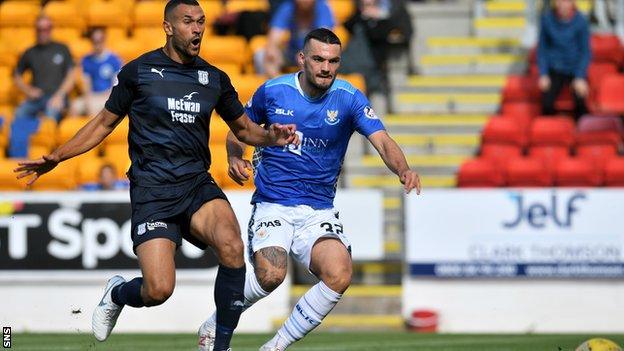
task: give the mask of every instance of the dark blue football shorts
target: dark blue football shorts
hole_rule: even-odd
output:
[[[132,214],[132,230],[131,234],[134,251],[141,244],[149,240],[157,238],[166,238],[171,240],[179,247],[182,243],[182,237],[202,250],[208,246],[190,234],[190,223],[192,215],[206,203],[215,199],[223,199],[227,201],[227,197],[214,181],[210,175],[206,173],[181,184],[167,185],[156,187],[146,187],[131,185],[130,191]]]

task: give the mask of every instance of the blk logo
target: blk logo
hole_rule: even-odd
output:
[[[502,223],[505,228],[513,228],[525,222],[532,227],[537,228],[543,228],[550,224],[560,228],[571,228],[573,219],[575,213],[579,212],[580,201],[586,200],[586,194],[578,192],[573,194],[568,198],[562,199],[556,194],[552,194],[549,202],[543,202],[537,201],[529,203],[521,193],[513,193],[510,198],[515,204],[516,214],[514,218],[507,222]]]

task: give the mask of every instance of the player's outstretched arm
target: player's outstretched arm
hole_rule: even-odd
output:
[[[406,193],[408,193],[415,188],[418,195],[421,191],[421,185],[419,176],[415,171],[411,170],[402,151],[395,141],[390,137],[386,131],[380,130],[370,135],[368,139],[378,152],[386,165],[392,172],[398,175],[401,182],[404,186]]]
[[[119,123],[123,117],[112,113],[105,109],[103,110],[78,131],[70,140],[60,146],[50,154],[34,160],[30,160],[18,163],[19,167],[13,171],[17,173],[17,178],[22,178],[34,175],[28,182],[28,186],[32,185],[39,177],[53,169],[58,163],[88,151],[100,143],[106,136],[110,134]]]
[[[240,141],[246,144],[254,146],[284,146],[290,144],[299,145],[300,141],[296,131],[296,125],[292,124],[288,124],[284,125],[276,123],[272,124],[266,129],[255,123],[245,113],[234,121],[225,121],[234,135]]]
[[[243,158],[246,145],[238,141],[231,131],[227,134],[226,147],[228,159],[228,176],[238,184],[242,186],[244,182],[248,181],[250,176],[248,170],[251,170],[252,166],[251,162]]]

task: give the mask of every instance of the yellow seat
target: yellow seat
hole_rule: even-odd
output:
[[[105,162],[110,163],[114,165],[118,176],[121,180],[127,178],[125,173],[129,170],[131,163],[128,152],[128,144],[114,144],[112,145],[106,145],[104,148],[104,158]]]
[[[123,40],[126,40],[128,37],[128,33],[126,28],[112,27],[108,27],[110,28],[106,28],[106,35],[107,45],[108,45],[112,42]]]
[[[77,185],[76,168],[76,162],[66,161],[59,164],[51,171],[41,176],[33,185],[31,189],[40,191],[45,190],[55,191],[62,190],[71,190],[75,189]]]
[[[338,25],[344,23],[348,19],[349,19],[354,12],[355,8],[354,1],[350,0],[328,0],[328,4],[334,16],[335,22]]]
[[[226,181],[225,178],[228,178],[227,171],[228,173],[227,153],[225,148],[225,144],[220,142],[215,142],[211,140],[209,145],[210,149],[211,159],[211,163],[209,171],[215,180],[220,187]]]
[[[252,11],[269,11],[269,5],[268,1],[256,0],[229,0],[226,4],[226,11],[229,12]]]
[[[230,78],[232,80],[241,75],[241,66],[235,63],[219,63],[215,65],[215,66],[226,73]]]
[[[341,42],[342,49],[344,50],[346,47],[350,38],[350,34],[347,29],[343,26],[336,26],[338,27],[334,28],[334,33],[337,35]]]
[[[113,145],[123,145],[127,147],[127,143],[129,128],[129,118],[124,118],[115,128],[112,133],[108,135],[104,141],[104,146]]]
[[[87,39],[79,38],[67,43],[70,49],[71,54],[75,62],[80,62],[81,59],[88,54],[91,53],[93,48],[91,42]]]
[[[76,28],[68,27],[62,28],[55,28],[52,32],[52,36],[54,40],[62,43],[69,44],[81,38],[81,30]]]
[[[113,27],[128,28],[131,22],[129,13],[125,11],[123,6],[112,6],[111,2],[98,1],[90,4],[87,9],[87,18],[89,26],[96,26]]]
[[[27,179],[18,180],[13,170],[18,167],[18,162],[22,160],[14,159],[5,159],[1,158],[0,161],[0,191],[22,191],[26,189],[26,185]]]
[[[6,66],[0,66],[0,104],[8,104],[11,102],[13,86],[12,70]]]
[[[149,26],[162,26],[164,13],[164,9],[167,1],[153,0],[149,1],[144,1],[138,2],[134,8],[134,24],[136,27]]]
[[[200,0],[199,3],[203,10],[206,17],[206,24],[207,30],[211,25],[215,19],[223,13],[223,6],[221,0]]]
[[[50,118],[43,118],[40,122],[38,130],[30,136],[29,140],[29,144],[32,148],[32,146],[41,147],[49,150],[57,145],[56,142],[57,125],[55,120]]]
[[[358,73],[355,73],[351,74],[338,74],[337,78],[345,80],[363,93],[365,94],[366,92],[366,85],[364,77],[360,74]]]
[[[56,28],[54,31],[58,30],[58,27],[69,27],[77,29],[81,29],[85,27],[85,21],[78,8],[77,4],[65,1],[50,1],[44,6],[43,11],[46,15],[50,17]]]
[[[204,37],[200,52],[200,56],[210,63],[217,65],[220,63],[234,63],[242,67],[247,63],[250,62],[250,56],[247,48],[247,44],[244,38],[239,36],[207,36],[209,37]]]
[[[4,41],[0,36],[0,66],[7,67],[11,68],[16,66],[17,61],[17,53],[10,45],[7,41]]]
[[[152,50],[164,46],[166,41],[166,37],[162,26],[157,26],[155,27],[140,27],[135,29],[133,35],[133,40],[140,42],[143,46],[149,50]]]
[[[214,144],[225,145],[225,141],[227,137],[228,132],[230,131],[229,127],[223,119],[215,112],[211,117],[210,126],[210,137],[209,141],[211,145]]]
[[[5,50],[11,51],[14,55],[20,55],[28,48],[34,45],[36,39],[35,32],[33,28],[20,27],[4,27],[0,29],[0,37],[6,46]]]
[[[0,6],[0,26],[5,27],[9,27],[13,26],[20,27],[33,27],[40,10],[40,6],[35,3],[19,1],[4,1]]]
[[[74,136],[84,125],[88,123],[91,118],[89,117],[79,117],[67,117],[61,121],[58,127],[56,137],[56,141],[58,145],[60,145],[66,142]]]
[[[99,157],[94,157],[90,155],[81,155],[76,157],[77,169],[77,185],[83,185],[89,183],[97,183],[99,180],[99,175],[101,167],[106,163],[104,159]]]
[[[148,50],[154,50],[155,48],[146,48],[141,41],[130,38],[131,39],[122,40],[111,43],[109,47],[111,51],[115,53],[126,63],[133,60],[138,57],[144,53]]]
[[[51,150],[48,148],[44,146],[34,145],[30,145],[28,149],[28,158],[31,159],[38,159],[45,155],[49,155]]]
[[[251,74],[249,75],[243,75],[236,77],[234,77],[232,83],[236,90],[239,96],[239,100],[244,103],[247,103],[253,96],[255,92],[266,80],[266,76],[258,75]]]
[[[7,128],[7,132],[9,128],[12,121],[14,117],[14,109],[13,105],[9,104],[0,104],[0,117],[2,117],[3,121],[3,128]]]

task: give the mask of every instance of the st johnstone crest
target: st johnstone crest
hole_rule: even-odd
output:
[[[327,110],[327,117],[325,118],[325,122],[330,125],[335,125],[340,122],[340,119],[338,117],[338,110]]]
[[[198,70],[198,81],[203,85],[207,85],[209,82],[209,75],[207,71]]]

